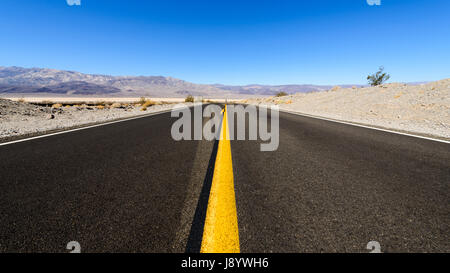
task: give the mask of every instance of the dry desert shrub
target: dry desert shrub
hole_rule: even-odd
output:
[[[335,86],[331,89],[329,90],[333,92],[334,92],[340,89],[342,87],[336,86]]]
[[[157,104],[153,101],[151,100],[147,100],[141,105],[144,107],[148,107],[154,105],[155,105]]]
[[[145,97],[141,97],[136,103],[136,104],[141,105],[142,105],[146,102],[146,98]]]
[[[60,108],[64,105],[57,103],[59,104],[54,104],[53,103],[52,108]]]
[[[25,99],[23,98],[21,98],[19,99],[18,100],[19,103],[24,103],[25,101]]]
[[[193,104],[194,100],[194,97],[192,95],[188,95],[185,100],[185,102],[192,102]]]
[[[278,92],[275,96],[276,97],[281,97],[289,95],[285,92],[281,91],[282,92]]]
[[[374,74],[368,76],[367,79],[370,85],[372,86],[376,86],[381,85],[390,79],[390,75],[384,72],[384,68],[385,67],[381,66],[378,71]]]
[[[97,107],[96,105],[97,109],[105,109],[105,106],[101,105],[97,105]]]

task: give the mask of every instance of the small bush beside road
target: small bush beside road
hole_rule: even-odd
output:
[[[390,75],[384,72],[384,68],[385,67],[381,66],[378,72],[374,74],[368,76],[367,79],[370,85],[372,86],[376,86],[380,85],[384,83],[390,79]]]
[[[194,97],[192,95],[188,95],[185,100],[185,102],[189,102],[193,103],[194,101]]]
[[[275,96],[276,97],[281,97],[289,95],[285,92],[281,91],[282,92],[278,92]]]

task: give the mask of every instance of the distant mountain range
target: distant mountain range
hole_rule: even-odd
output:
[[[36,95],[69,95],[73,96],[84,95],[132,97],[136,96],[159,97],[186,97],[187,95],[202,96],[206,98],[234,98],[254,96],[266,96],[273,95],[281,91],[288,93],[295,93],[328,90],[334,86],[328,85],[277,85],[275,86],[267,85],[228,86],[219,84],[210,85],[206,84],[196,84],[181,80],[169,77],[157,76],[116,76],[85,74],[77,72],[42,68],[0,67],[0,95],[27,95],[31,94]],[[341,87],[349,87],[352,85],[345,85]]]

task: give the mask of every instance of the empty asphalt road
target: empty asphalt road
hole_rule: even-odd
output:
[[[240,245],[241,252],[370,252],[365,247],[370,240],[380,242],[382,252],[450,252],[450,144],[443,143],[280,112],[280,145],[276,152],[260,152],[260,141],[231,141],[231,149]],[[79,241],[82,252],[197,252],[200,248],[218,141],[173,141],[169,130],[176,119],[168,113],[7,145],[0,147],[0,252],[68,252],[66,246],[69,241]]]

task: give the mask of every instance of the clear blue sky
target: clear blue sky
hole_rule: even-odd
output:
[[[367,75],[383,64],[394,80],[407,82],[437,80],[450,77],[450,0],[382,0],[381,6],[369,6],[365,0],[310,0],[306,1],[260,0],[253,1],[235,0],[176,1],[172,0],[151,1],[133,0],[81,0],[81,6],[69,6],[65,0],[2,0],[0,5],[0,66],[46,67],[92,73],[118,75],[159,75],[170,76],[197,83],[252,84],[299,84],[303,83],[324,84],[364,83]]]

